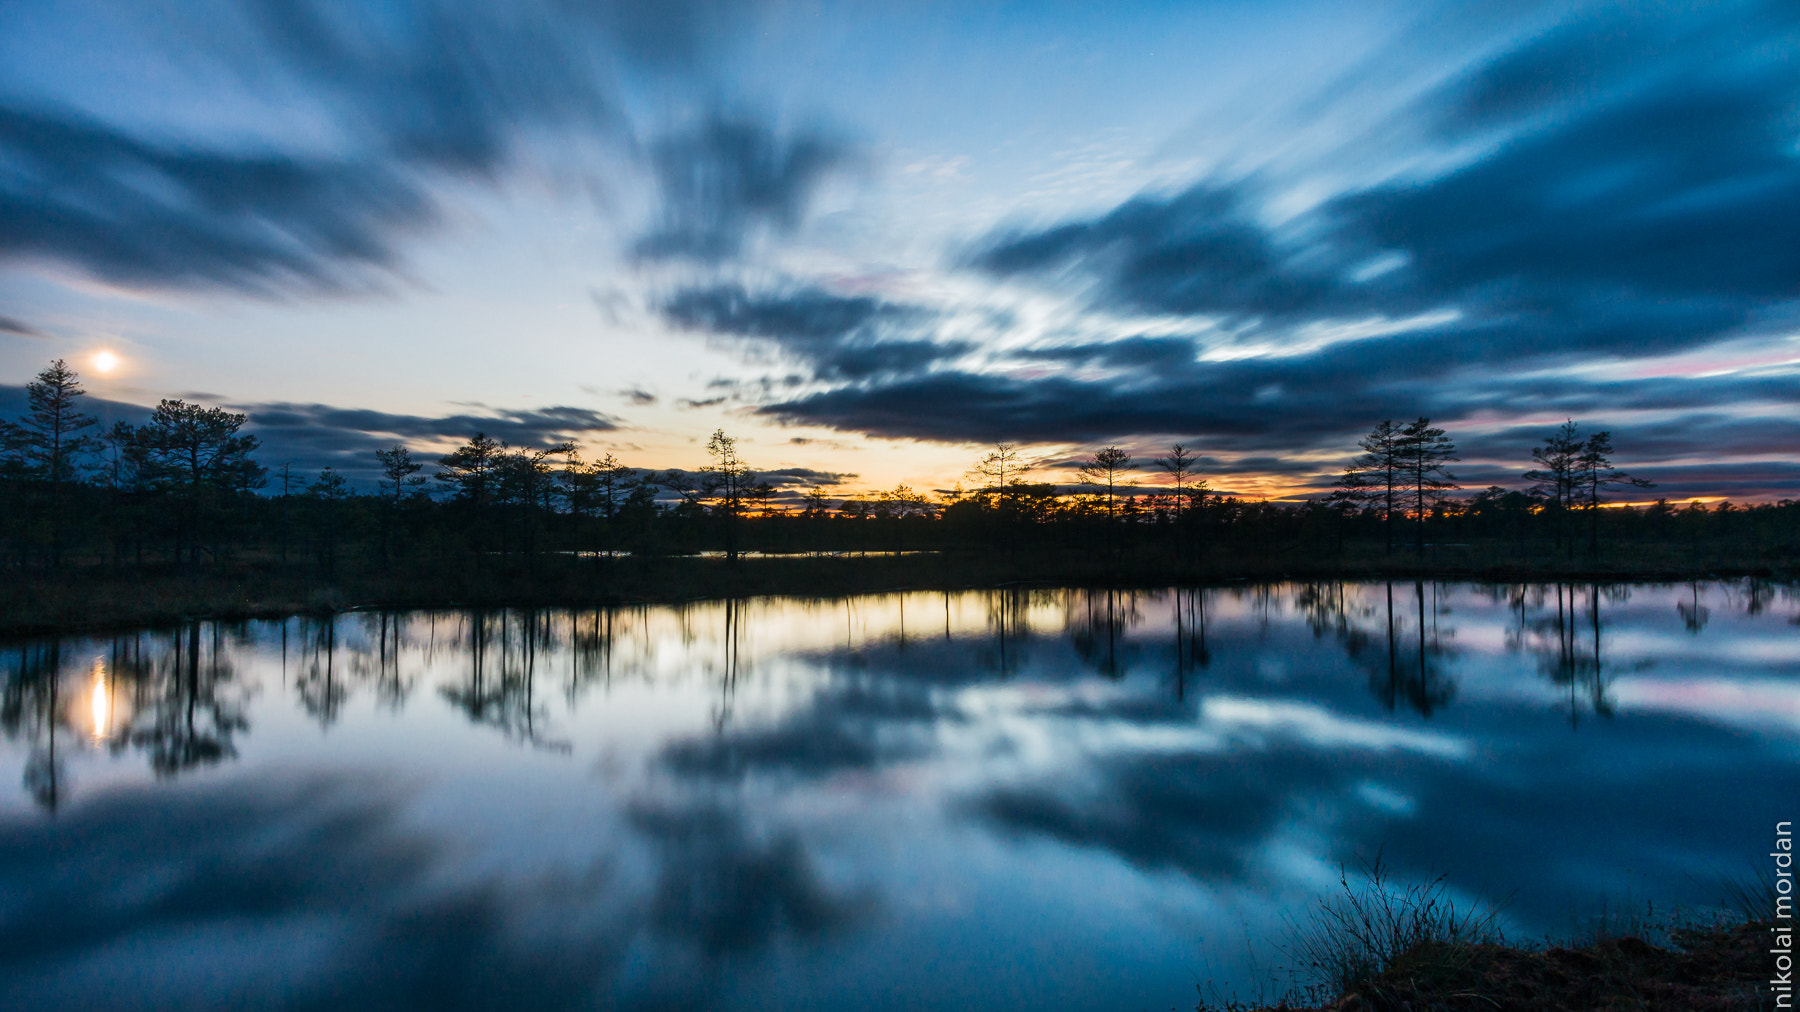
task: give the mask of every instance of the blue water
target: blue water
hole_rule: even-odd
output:
[[[1800,818],[1800,600],[1791,589],[1742,582],[1645,586],[1483,586],[1403,582],[1144,592],[1041,590],[766,599],[596,611],[360,613],[0,646],[0,1006],[25,1008],[416,1008],[1161,1009],[1193,1007],[1197,985],[1251,996],[1280,976],[1286,934],[1350,868],[1379,855],[1402,883],[1444,878],[1454,896],[1495,901],[1512,935],[1566,934],[1600,911],[1717,903],[1721,876],[1753,874],[1776,820]]]

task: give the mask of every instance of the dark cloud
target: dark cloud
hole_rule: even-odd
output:
[[[941,371],[942,357],[891,365],[884,374],[820,367],[826,386],[763,407],[773,417],[880,435],[944,440],[1105,441],[1164,432],[1227,440],[1232,449],[1286,450],[1339,444],[1382,417],[1550,414],[1586,417],[1630,410],[1694,410],[1725,401],[1793,402],[1788,377],[1599,381],[1547,372],[1601,355],[1626,358],[1680,351],[1736,334],[1792,327],[1800,249],[1785,239],[1800,226],[1800,158],[1794,157],[1794,100],[1800,96],[1800,68],[1774,56],[1771,40],[1800,41],[1800,24],[1774,6],[1740,5],[1664,16],[1584,15],[1517,45],[1436,88],[1404,113],[1417,133],[1468,152],[1444,168],[1343,193],[1274,227],[1263,212],[1277,185],[1272,179],[1207,180],[1174,195],[1144,194],[1091,219],[991,236],[966,261],[983,273],[1087,291],[1105,309],[1209,317],[1212,343],[1298,344],[1303,328],[1441,312],[1435,322],[1282,355],[1200,361],[1200,338],[1143,336],[1009,351],[994,373]],[[832,332],[855,332],[872,307],[843,305],[814,315]],[[742,309],[712,316],[755,333],[754,314]],[[1778,452],[1768,440],[1745,435],[1742,453]],[[1081,371],[1079,377],[1033,372],[1041,362]]]
[[[1800,444],[1800,422],[1775,416],[1747,423],[1742,417],[1715,412],[1683,413],[1649,421],[1637,421],[1625,429],[1578,422],[1578,437],[1602,430],[1612,431],[1614,444],[1635,461],[1674,462],[1693,457],[1696,447],[1708,447],[1717,458],[1781,457]],[[1530,449],[1541,446],[1558,425],[1534,424],[1515,427],[1464,440],[1462,454],[1468,458],[1529,459]]]
[[[389,434],[405,438],[466,437],[482,432],[520,446],[546,446],[588,432],[615,430],[618,420],[593,409],[565,406],[530,409],[501,410],[493,415],[418,416],[359,409],[337,408],[319,404],[268,403],[233,407],[248,413],[251,426],[262,429],[314,429]]]
[[[630,152],[636,143],[615,99],[623,67],[658,75],[699,73],[706,55],[739,25],[740,6],[705,0],[570,5],[553,0],[446,4],[412,0],[374,10],[315,0],[222,0],[148,21],[148,33],[186,62],[202,57],[234,74],[247,95],[293,104],[296,119],[320,120],[334,143],[331,153],[274,139],[255,145],[192,137],[155,139],[44,103],[0,105],[0,156],[11,166],[0,186],[0,255],[42,257],[70,263],[105,279],[136,284],[226,288],[260,294],[365,289],[398,266],[400,241],[438,221],[431,189],[446,177],[491,184],[520,158],[532,135],[555,129]]]
[[[1073,366],[1097,366],[1125,369],[1183,367],[1193,364],[1199,350],[1196,340],[1188,337],[1147,337],[1139,336],[1110,341],[1081,343],[1057,346],[1023,349],[1016,354],[1019,359],[1061,362]]]
[[[816,390],[761,406],[759,412],[783,420],[887,437],[958,441],[1016,440],[1097,443],[1155,434],[1191,437],[1205,449],[1216,447],[1266,456],[1299,448],[1345,446],[1380,418],[1431,417],[1443,423],[1486,413],[1502,417],[1522,413],[1603,419],[1610,413],[1691,410],[1723,403],[1790,405],[1800,393],[1785,375],[1661,377],[1611,381],[1591,377],[1489,373],[1465,355],[1500,339],[1497,331],[1479,339],[1448,325],[1389,337],[1344,341],[1308,354],[1203,362],[1197,340],[1187,337],[1142,337],[1020,350],[1009,357],[1014,372],[976,372],[953,369],[878,377]],[[1083,373],[1043,375],[1032,368],[1047,361],[1079,369]],[[1624,433],[1630,425],[1598,423]],[[1768,440],[1743,439],[1746,449]]]
[[[741,114],[714,113],[687,132],[671,134],[652,145],[651,161],[661,193],[661,219],[656,228],[637,242],[637,254],[648,259],[683,257],[711,263],[733,257],[758,233],[789,233],[801,224],[812,194],[831,174],[847,167],[856,155],[847,141],[817,129],[800,129],[782,133],[773,126]]]
[[[1003,440],[1102,442],[1133,433],[1199,433],[1232,437],[1233,448],[1289,448],[1354,430],[1392,410],[1393,401],[1364,391],[1339,391],[1334,384],[1283,387],[1276,371],[1247,367],[1229,370],[1192,370],[1171,375],[1133,376],[1126,380],[1090,380],[1060,376],[1025,378],[948,370],[884,383],[841,387],[758,408],[760,413],[786,421],[826,426],[896,438],[989,442]]]
[[[1074,273],[1094,281],[1101,301],[1135,310],[1216,315],[1266,326],[1451,307],[1466,319],[1450,336],[1463,360],[1495,362],[1577,351],[1628,349],[1639,354],[1708,340],[1747,321],[1764,306],[1793,300],[1800,252],[1779,238],[1800,224],[1800,162],[1794,158],[1791,113],[1800,75],[1790,63],[1747,53],[1747,43],[1769,37],[1796,41],[1795,27],[1733,11],[1698,27],[1679,18],[1647,27],[1622,14],[1572,22],[1443,86],[1412,112],[1451,143],[1485,144],[1482,153],[1429,179],[1413,178],[1342,194],[1275,231],[1257,218],[1267,184],[1256,180],[1202,183],[1172,197],[1141,196],[1098,218],[998,238],[974,255],[972,265],[998,275]]]
[[[635,406],[646,406],[653,405],[658,402],[658,398],[655,394],[639,388],[629,388],[619,392],[620,396]]]
[[[758,472],[759,478],[779,487],[794,485],[806,486],[837,485],[858,478],[859,474],[851,473],[824,471],[801,467],[792,467]]]
[[[223,286],[264,293],[296,287],[336,290],[360,286],[365,268],[393,266],[395,236],[430,221],[434,209],[424,193],[386,165],[266,154],[236,154],[144,142],[79,116],[0,108],[0,153],[15,167],[0,184],[0,255],[39,256],[75,263],[103,278],[120,282]]]
[[[80,401],[82,412],[96,418],[101,428],[108,428],[115,422],[121,421],[136,425],[145,421],[150,417],[151,409],[137,405],[86,394]],[[20,418],[27,412],[28,400],[25,385],[13,386],[0,386],[0,420],[12,421]]]
[[[0,316],[0,333],[7,333],[24,337],[41,337],[46,336],[40,331],[20,321],[10,317]]]
[[[677,400],[678,407],[690,409],[713,407],[725,403],[731,399],[727,396],[719,396],[710,398],[700,399],[681,398]]]
[[[1288,268],[1289,256],[1253,217],[1254,195],[1242,187],[1200,185],[1172,198],[1139,197],[1100,218],[1001,238],[974,256],[972,265],[996,275],[1051,273],[1077,268],[1104,278],[1103,298],[1119,304],[1159,312],[1289,316],[1320,307],[1338,286],[1327,273]]]
[[[249,415],[246,428],[263,442],[256,456],[268,467],[290,460],[301,472],[331,466],[354,482],[372,484],[379,470],[373,451],[413,440],[468,439],[480,431],[518,447],[543,447],[566,441],[581,442],[595,433],[617,430],[619,419],[591,409],[567,406],[502,410],[487,415],[469,414],[422,416],[313,404],[267,403],[231,406]]]
[[[667,320],[686,329],[767,341],[811,366],[815,378],[831,380],[860,380],[878,376],[915,374],[970,353],[974,347],[967,342],[931,340],[920,336],[934,316],[923,308],[890,302],[870,296],[841,296],[813,287],[753,294],[737,284],[681,289],[659,307]]]
[[[1338,196],[1275,230],[1261,220],[1265,181],[1206,182],[1172,196],[1142,196],[1096,218],[993,239],[970,262],[987,273],[1089,284],[1102,304],[1137,311],[1204,315],[1225,321],[1215,340],[1284,343],[1300,327],[1450,309],[1456,317],[1382,336],[1337,341],[1316,351],[1202,362],[1197,338],[1144,336],[1010,352],[1011,371],[848,374],[834,385],[764,406],[772,417],[882,435],[945,440],[1103,441],[1162,433],[1218,438],[1249,452],[1339,445],[1380,418],[1564,413],[1585,418],[1628,410],[1690,410],[1728,401],[1793,402],[1788,378],[1667,378],[1608,382],[1542,373],[1525,380],[1507,375],[1527,364],[1546,369],[1602,355],[1628,357],[1682,350],[1744,329],[1788,326],[1800,253],[1781,238],[1800,224],[1800,161],[1792,153],[1791,101],[1800,91],[1800,71],[1740,45],[1753,33],[1793,39],[1794,24],[1704,18],[1649,25],[1580,20],[1525,44],[1435,91],[1410,114],[1476,154],[1433,177],[1384,184]],[[1082,370],[1080,377],[1032,373],[1033,362]],[[1774,452],[1766,440],[1745,438],[1744,453]]]
[[[1611,499],[1643,501],[1664,498],[1676,501],[1697,497],[1724,497],[1736,500],[1800,498],[1800,464],[1781,460],[1722,461],[1703,464],[1669,465],[1639,465],[1621,456],[1615,456],[1615,461],[1626,464],[1630,473],[1654,481],[1654,487],[1646,490],[1627,489],[1610,493]],[[1511,484],[1524,486],[1522,479],[1515,478]]]
[[[214,50],[253,80],[265,79],[272,68],[291,76],[366,143],[378,144],[406,161],[463,172],[489,173],[506,161],[524,129],[559,126],[601,132],[619,124],[616,63],[624,62],[644,68],[690,70],[739,23],[732,5],[710,0],[651,3],[634,0],[575,5],[545,0],[443,4],[425,0],[404,0],[381,14],[315,0],[243,0],[224,4],[228,24],[245,26],[243,33],[202,33]]]
[[[1537,417],[1570,417],[1593,427],[1619,429],[1628,427],[1603,421],[1610,414],[1628,412],[1710,413],[1722,405],[1764,406],[1779,413],[1800,400],[1800,388],[1786,375],[1728,375],[1660,377],[1610,381],[1586,377],[1539,374],[1525,377],[1497,376],[1464,377],[1444,391],[1443,401],[1469,412],[1489,411],[1499,415],[1528,414]],[[1764,425],[1761,418],[1746,418],[1742,423],[1750,433]]]
[[[685,328],[724,334],[792,341],[836,342],[880,323],[906,318],[918,312],[868,296],[841,297],[812,287],[792,292],[754,295],[738,284],[680,290],[660,306],[666,319]]]
[[[1443,424],[1484,414],[1584,419],[1583,430],[1611,429],[1621,466],[1661,483],[1659,461],[1703,456],[1719,461],[1782,458],[1800,435],[1779,418],[1762,420],[1695,411],[1721,404],[1791,406],[1800,392],[1788,377],[1657,378],[1612,382],[1573,378],[1507,377],[1472,379],[1443,361],[1444,379],[1379,382],[1376,365],[1393,362],[1396,374],[1416,347],[1415,368],[1432,357],[1428,339],[1414,341],[1359,342],[1312,356],[1152,367],[1103,378],[1056,376],[1030,378],[945,370],[914,378],[841,386],[762,406],[759,413],[785,421],[888,437],[951,441],[1024,440],[1094,444],[1158,433],[1206,451],[1228,450],[1242,455],[1206,457],[1201,466],[1209,474],[1281,473],[1301,477],[1321,465],[1285,455],[1296,449],[1341,449],[1347,460],[1356,439],[1381,418],[1430,417]],[[1553,425],[1535,423],[1467,437],[1462,454],[1466,459],[1510,461],[1509,471],[1522,471]],[[1710,473],[1737,489],[1721,465],[1694,465],[1681,487],[1692,490]],[[1800,487],[1784,477],[1756,494],[1795,495]],[[1458,471],[1466,479],[1491,472],[1478,468]],[[1787,473],[1778,468],[1758,471],[1772,479]],[[1608,416],[1649,412],[1612,423]]]

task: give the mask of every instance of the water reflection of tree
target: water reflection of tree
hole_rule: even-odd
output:
[[[13,670],[9,672],[0,695],[0,725],[9,740],[26,740],[29,750],[22,783],[28,794],[42,807],[53,812],[59,806],[63,781],[62,757],[58,755],[57,733],[60,716],[60,642],[20,646]]]
[[[1068,625],[1076,654],[1093,669],[1109,678],[1118,679],[1125,673],[1129,653],[1124,634],[1143,620],[1136,592],[1108,589],[1078,591],[1070,603]]]
[[[549,615],[533,609],[516,613],[504,610],[496,612],[476,611],[466,615],[468,667],[465,677],[455,684],[441,687],[439,693],[473,723],[494,728],[507,738],[555,751],[568,751],[571,746],[565,742],[547,739],[538,726],[547,720],[546,705],[537,699],[536,680],[539,654],[556,645]]]
[[[400,661],[405,642],[404,633],[405,623],[400,615],[386,611],[361,616],[365,634],[372,634],[376,641],[375,649],[355,652],[352,659],[353,672],[359,680],[373,682],[377,700],[391,710],[397,711],[403,707],[413,688],[414,679],[403,673]]]
[[[986,611],[986,623],[993,637],[977,652],[978,659],[984,668],[1006,678],[1018,670],[1024,658],[1029,637],[1029,612],[1034,599],[1033,591],[1020,588],[1004,588],[981,592]]]
[[[1609,679],[1603,660],[1602,597],[1619,604],[1629,599],[1630,589],[1621,586],[1603,590],[1599,584],[1589,584],[1584,595],[1576,586],[1557,583],[1541,591],[1539,599],[1543,614],[1530,624],[1529,651],[1536,655],[1539,673],[1568,691],[1567,705],[1570,727],[1579,726],[1583,696],[1594,714],[1609,718],[1614,712],[1607,694]],[[1586,603],[1586,616],[1581,615],[1581,604]]]
[[[1690,600],[1686,602],[1677,602],[1677,609],[1687,633],[1698,635],[1703,631],[1710,619],[1710,609],[1701,603],[1699,595],[1700,581],[1689,581]]]
[[[285,686],[292,670],[293,685],[302,709],[325,729],[334,724],[358,686],[373,685],[377,703],[398,712],[412,693],[416,677],[403,670],[402,659],[408,645],[423,645],[427,660],[435,651],[436,615],[430,616],[432,634],[428,644],[412,644],[408,634],[409,620],[401,614],[385,611],[348,616],[303,617],[283,621],[280,629],[283,681]]]
[[[1437,604],[1438,588],[1435,582],[1430,587],[1431,609],[1427,617],[1427,589],[1424,581],[1414,581],[1414,628],[1410,643],[1404,633],[1404,616],[1396,614],[1392,580],[1385,585],[1385,606],[1387,653],[1385,673],[1372,672],[1371,689],[1387,709],[1394,710],[1402,698],[1422,716],[1428,717],[1454,700],[1456,685],[1448,670],[1452,652],[1443,641],[1454,635],[1454,629],[1442,627],[1437,619],[1443,611]]]
[[[337,652],[337,619],[330,616],[319,618],[301,617],[300,624],[301,667],[294,683],[302,708],[324,729],[328,729],[336,720],[349,692],[349,687],[338,669]]]
[[[171,638],[168,650],[147,660],[136,650],[118,669],[122,675],[134,675],[135,685],[144,690],[134,700],[136,708],[124,737],[147,754],[152,769],[160,776],[171,776],[194,767],[212,765],[237,756],[234,734],[248,729],[245,691],[236,691],[235,670],[221,651],[221,627],[212,622],[209,649],[202,649],[200,623],[194,623]]]
[[[716,730],[722,730],[729,721],[734,701],[740,671],[743,603],[736,598],[728,598],[724,601],[721,658],[721,668],[719,676],[720,694],[714,713],[714,725]]]
[[[683,656],[701,656],[709,663],[717,654],[699,654],[700,635],[693,616],[717,605],[639,606],[600,608],[577,612],[558,612],[557,624],[564,624],[569,655],[561,686],[568,707],[573,709],[583,693],[596,686],[608,690],[616,678],[652,679],[656,670],[653,657],[664,641],[650,634],[654,615],[674,611],[680,620]]]
[[[24,740],[29,748],[23,786],[39,805],[55,811],[67,791],[66,752],[84,742],[116,753],[130,747],[146,752],[151,768],[160,776],[171,776],[192,767],[217,763],[236,756],[235,734],[247,728],[243,696],[225,657],[225,639],[241,639],[242,630],[196,622],[168,636],[142,633],[118,638],[77,672],[64,672],[64,646],[57,641],[21,646],[0,683],[0,728],[10,740]],[[81,675],[94,681],[85,694],[63,683]]]
[[[1393,581],[1387,581],[1376,606],[1361,605],[1348,586],[1338,581],[1304,584],[1295,595],[1295,607],[1303,614],[1316,639],[1330,635],[1338,640],[1352,664],[1368,673],[1370,691],[1386,709],[1395,710],[1403,702],[1426,718],[1453,701],[1457,685],[1449,670],[1455,651],[1445,642],[1455,637],[1455,629],[1439,620],[1450,611],[1438,601],[1438,584],[1414,581],[1411,608],[1403,598],[1397,606]]]
[[[1174,627],[1174,676],[1177,700],[1184,700],[1189,677],[1197,669],[1204,669],[1211,664],[1211,655],[1207,640],[1208,628],[1208,614],[1207,593],[1203,588],[1178,588],[1173,591]]]
[[[1744,582],[1745,614],[1752,617],[1762,614],[1776,595],[1776,589],[1769,580],[1752,576]]]
[[[1359,656],[1370,640],[1370,634],[1356,623],[1358,619],[1365,620],[1374,615],[1372,610],[1357,604],[1347,585],[1342,580],[1303,584],[1295,594],[1294,606],[1303,616],[1316,640],[1330,634],[1342,640],[1351,656]]]
[[[579,697],[581,686],[596,682],[611,683],[613,655],[618,632],[617,608],[593,609],[585,615],[571,613],[569,641],[572,656],[569,679],[565,686],[565,697],[572,707]]]
[[[1272,626],[1277,598],[1275,587],[1269,584],[1260,583],[1250,587],[1235,588],[1233,593],[1240,601],[1247,597],[1251,603],[1252,613],[1256,616],[1259,638],[1266,640]]]

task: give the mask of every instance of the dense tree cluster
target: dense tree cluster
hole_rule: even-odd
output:
[[[1606,507],[1615,490],[1649,485],[1615,468],[1610,432],[1582,433],[1572,420],[1544,439],[1518,489],[1491,487],[1454,497],[1456,447],[1427,419],[1375,424],[1328,496],[1299,503],[1252,501],[1216,493],[1197,471],[1195,453],[1179,443],[1154,461],[1135,462],[1125,449],[1109,445],[1077,465],[1078,484],[1043,481],[1017,444],[1001,442],[975,460],[962,487],[931,495],[902,484],[890,490],[834,498],[823,485],[785,494],[740,456],[735,439],[720,430],[707,442],[708,462],[692,470],[633,468],[610,455],[587,461],[573,443],[516,448],[480,432],[431,463],[400,444],[375,452],[382,473],[374,493],[357,492],[330,467],[313,476],[258,464],[244,415],[178,400],[163,400],[143,425],[116,424],[104,431],[81,407],[80,379],[59,359],[27,386],[27,413],[0,426],[0,550],[9,569],[38,571],[80,566],[206,567],[225,563],[311,566],[332,575],[346,557],[389,564],[426,559],[479,568],[561,555],[604,560],[715,552],[734,560],[745,553],[1056,549],[1093,553],[1128,567],[1291,555],[1317,562],[1359,552],[1404,557],[1477,550],[1514,559],[1595,559],[1645,543],[1687,546],[1693,559],[1791,554],[1800,538],[1800,506],[1789,502],[1744,507],[1729,503]]]

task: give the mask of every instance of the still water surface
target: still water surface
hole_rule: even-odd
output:
[[[1335,885],[1340,865],[1380,855],[1408,881],[1445,875],[1457,893],[1500,898],[1515,933],[1563,932],[1604,905],[1715,901],[1717,876],[1754,870],[1776,820],[1800,818],[1800,594],[1764,584],[1485,586],[1402,583],[1281,585],[1155,592],[1029,590],[741,601],[594,611],[365,613],[14,644],[0,652],[0,1006],[24,1008],[427,1008],[1156,1009],[1192,1007],[1197,983],[1251,990],[1290,922]]]

